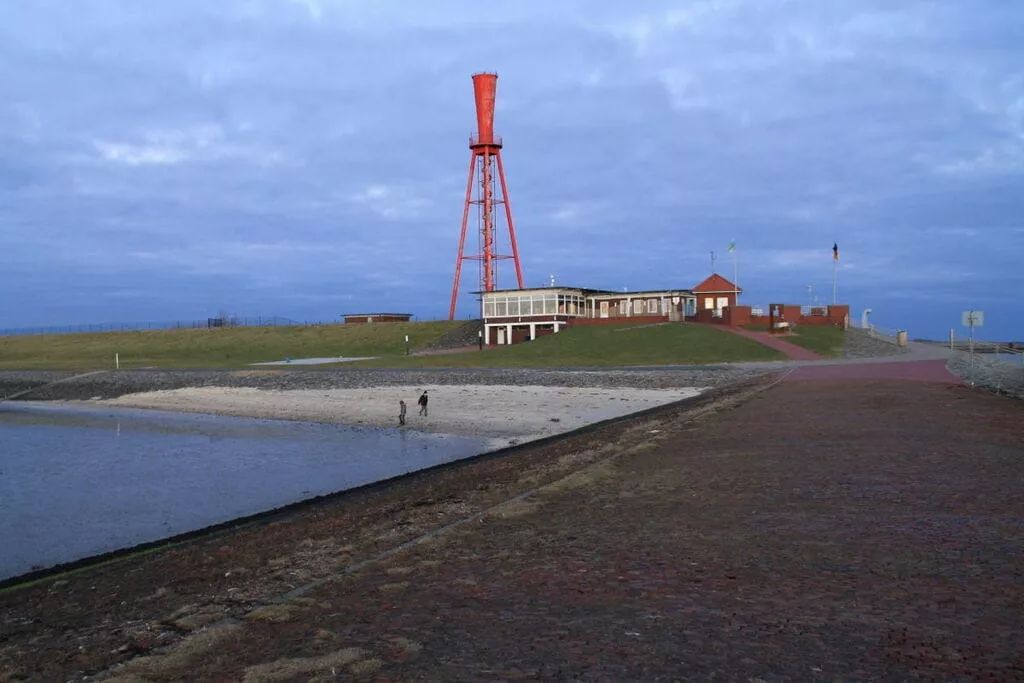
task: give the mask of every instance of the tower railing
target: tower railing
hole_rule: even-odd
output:
[[[497,135],[492,135],[490,141],[482,142],[479,134],[472,134],[469,138],[469,146],[472,147],[483,145],[492,145],[500,147],[503,146],[502,137]]]

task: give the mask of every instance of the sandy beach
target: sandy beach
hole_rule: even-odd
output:
[[[207,413],[239,416],[386,427],[398,427],[399,400],[407,403],[407,429],[500,439],[519,442],[570,431],[588,424],[637,412],[698,395],[702,389],[690,387],[660,389],[471,385],[413,385],[355,388],[273,390],[244,387],[194,387],[129,394],[116,398],[69,403]],[[430,397],[428,417],[418,415],[417,398],[426,389]]]

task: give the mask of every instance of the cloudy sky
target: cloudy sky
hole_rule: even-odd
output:
[[[38,0],[5,3],[0,20],[0,327],[204,318],[221,312],[326,321],[353,311],[409,311],[424,319],[446,317],[455,263],[474,116],[471,73],[499,72],[496,130],[505,139],[504,159],[526,282],[631,290],[693,286],[711,272],[711,250],[723,275],[732,276],[731,238],[747,303],[831,301],[833,240],[839,244],[838,297],[888,328],[907,328],[913,336],[943,337],[969,307],[985,310],[984,338],[1024,338],[1021,261],[1024,250],[1024,3],[999,0],[693,0],[686,2],[590,0],[419,3],[376,0]],[[465,269],[458,316],[473,314],[476,265]],[[515,286],[507,261],[499,272],[499,286]]]

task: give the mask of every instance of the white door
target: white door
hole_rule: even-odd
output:
[[[609,318],[609,301],[600,301],[600,318]]]
[[[497,345],[505,345],[505,328],[497,328]]]

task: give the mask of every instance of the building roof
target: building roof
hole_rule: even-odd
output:
[[[529,287],[520,289],[516,288],[491,290],[490,292],[482,291],[475,291],[471,293],[478,295],[484,294],[504,294],[526,292],[553,292],[568,290],[579,292],[586,294],[593,293],[612,293],[605,290],[601,290],[569,286],[549,286],[545,287]]]
[[[372,313],[346,313],[340,314],[344,317],[354,317],[377,316],[413,317],[412,313],[377,312],[376,312]]]
[[[642,290],[621,292],[605,291],[596,292],[592,296],[599,297],[635,298],[640,297],[659,295],[692,295],[692,291],[687,289],[660,289],[658,290]]]
[[[484,294],[534,293],[539,292],[553,292],[570,290],[575,292],[579,292],[587,296],[604,296],[633,297],[642,295],[665,294],[692,294],[692,290],[684,289],[666,289],[629,291],[625,292],[609,290],[563,286],[546,287],[494,290],[490,292],[484,292],[476,291],[471,293],[479,295]]]
[[[743,292],[743,287],[738,287],[733,283],[714,272],[713,274],[694,287],[690,290],[695,293],[714,293]]]

